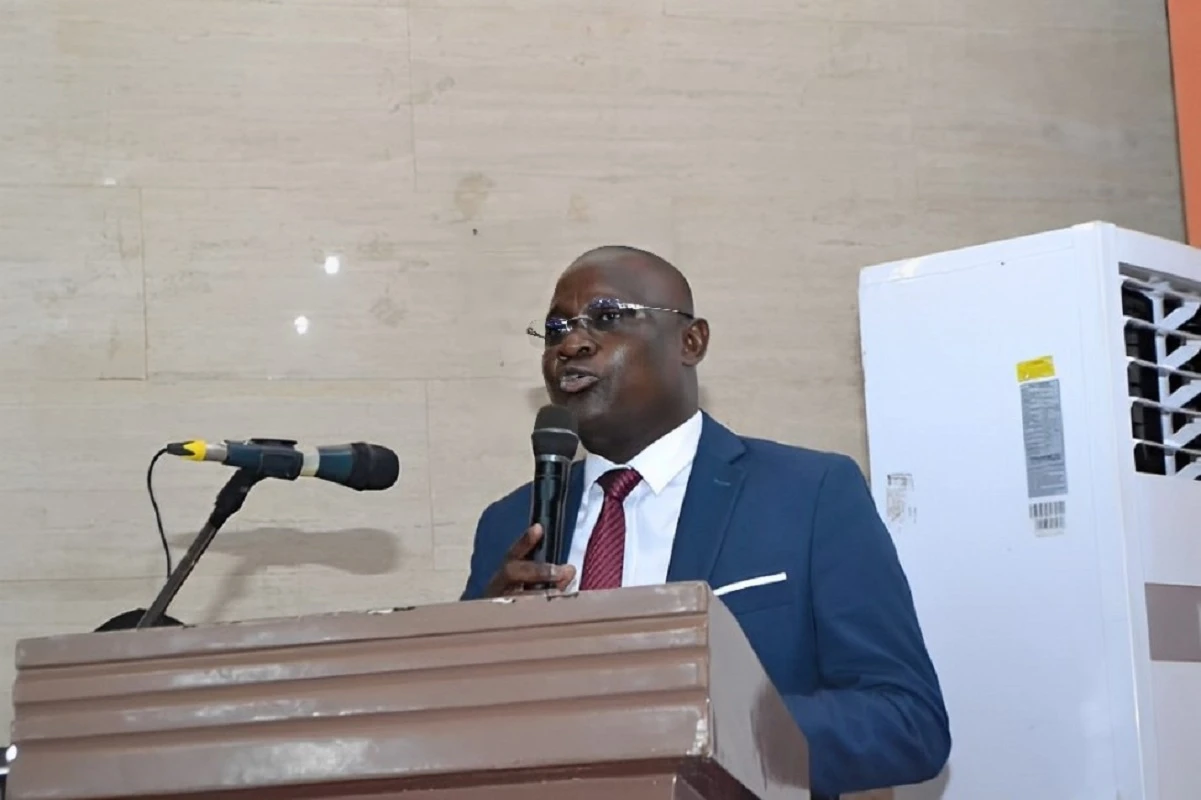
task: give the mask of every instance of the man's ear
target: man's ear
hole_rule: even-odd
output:
[[[685,328],[682,339],[682,351],[683,365],[691,367],[695,367],[703,360],[706,354],[709,341],[709,326],[707,321],[703,319],[695,319]]]

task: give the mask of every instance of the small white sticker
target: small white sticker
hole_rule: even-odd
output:
[[[891,473],[887,476],[886,491],[886,516],[888,524],[898,526],[916,522],[917,512],[914,495],[915,483],[912,475],[908,473]]]

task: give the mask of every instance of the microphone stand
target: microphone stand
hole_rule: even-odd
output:
[[[250,489],[266,476],[260,471],[239,468],[217,495],[213,512],[151,605],[134,627],[138,629],[152,627],[160,619],[201,557],[226,521],[241,508]]]

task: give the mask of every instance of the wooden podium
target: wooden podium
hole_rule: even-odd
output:
[[[19,750],[8,781],[9,800],[191,797],[195,800],[302,798],[405,798],[409,800],[664,798],[809,798],[807,746],[732,615],[702,582],[556,596],[544,595],[266,621],[83,634],[21,641],[18,645],[12,740]]]

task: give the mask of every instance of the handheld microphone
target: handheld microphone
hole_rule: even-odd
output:
[[[359,442],[343,445],[312,447],[297,447],[296,441],[273,439],[251,439],[246,441],[228,440],[218,443],[193,440],[168,444],[166,448],[168,454],[194,461],[211,461],[251,472],[260,477],[294,480],[299,477],[314,477],[360,491],[384,490],[392,487],[399,478],[400,462],[395,452],[383,446]]]
[[[541,524],[544,536],[534,554],[535,560],[556,565],[563,565],[564,520],[572,461],[579,444],[576,420],[569,410],[561,406],[547,405],[538,412],[531,438],[535,460],[535,473],[532,487],[531,524]]]

